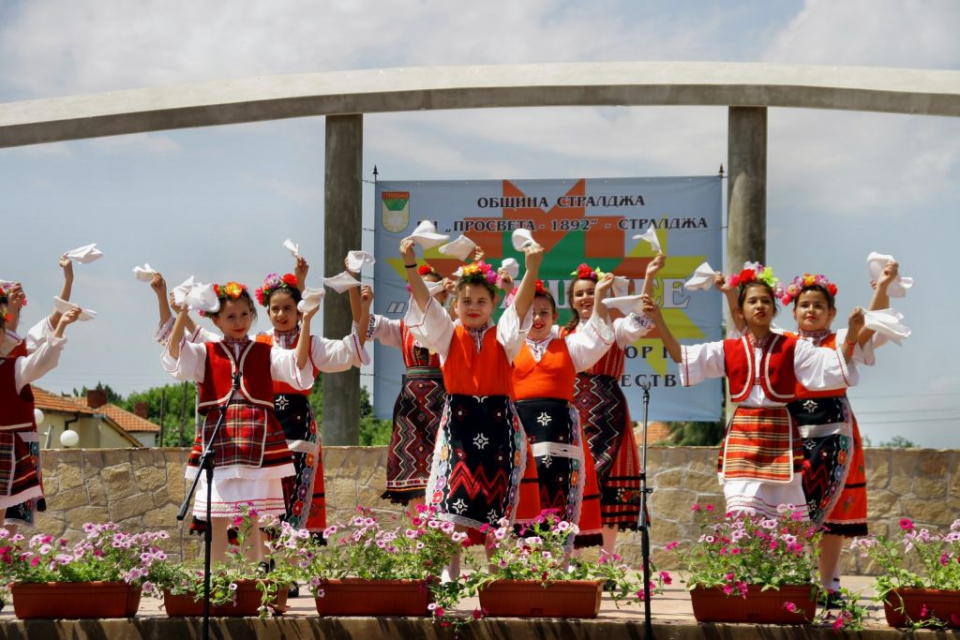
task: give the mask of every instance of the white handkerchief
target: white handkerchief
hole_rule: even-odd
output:
[[[375,259],[373,255],[365,251],[357,250],[348,251],[347,258],[347,265],[349,270],[353,272],[360,272],[364,264],[375,265]]]
[[[13,281],[9,281],[1,279],[0,280],[0,289],[3,289],[5,291],[9,291],[9,289],[17,282]]]
[[[531,231],[525,228],[520,228],[513,231],[512,236],[512,243],[516,251],[522,251],[524,247],[535,243]]]
[[[463,276],[463,266],[459,267],[458,268],[452,275],[453,278],[458,279]]]
[[[61,313],[65,313],[74,308],[79,306],[55,296],[54,298],[56,310]],[[81,306],[81,312],[78,319],[81,321],[88,321],[93,319],[98,315],[95,311],[88,309],[83,309]]]
[[[444,285],[442,281],[438,282],[434,282],[424,281],[424,282],[431,297],[440,294],[444,289]]]
[[[192,275],[182,283],[173,289],[174,301],[177,306],[181,306],[183,305],[187,295],[193,287],[197,284]]]
[[[501,264],[500,269],[504,270],[511,278],[515,280],[518,278],[520,269],[519,264],[515,258],[506,258]]]
[[[888,338],[899,345],[903,339],[908,338],[911,334],[911,329],[902,323],[903,317],[899,312],[892,308],[872,311],[868,310],[864,310],[865,322],[865,328],[874,330],[875,332]]]
[[[90,263],[104,256],[104,254],[96,248],[96,243],[95,243],[67,251],[64,255],[74,261],[81,264]]]
[[[441,254],[452,256],[462,261],[466,261],[476,248],[477,244],[462,234],[457,240],[440,246],[438,250]]]
[[[444,243],[449,239],[448,235],[439,234],[432,222],[428,220],[423,220],[415,229],[409,237],[412,239],[424,249],[429,249]]]
[[[872,280],[877,281],[882,274],[884,269],[888,262],[895,261],[893,256],[882,254],[875,252],[871,252],[867,259],[867,265]],[[906,291],[912,287],[915,280],[911,277],[906,277],[898,275],[888,288],[888,296],[895,298],[900,298],[905,297]]]
[[[299,244],[294,243],[289,238],[284,241],[282,246],[290,252],[294,258],[300,258],[299,249]]]
[[[325,290],[321,288],[305,288],[302,294],[302,300],[297,304],[298,310],[302,313],[307,313],[318,307],[322,301],[325,294]]]
[[[608,309],[616,309],[625,314],[634,313],[638,315],[642,313],[643,305],[640,294],[631,296],[624,296],[608,298],[601,301]]]
[[[184,301],[188,308],[207,313],[217,313],[220,309],[220,300],[215,291],[213,284],[204,284],[196,283],[189,291],[186,295]]]
[[[324,278],[324,285],[333,289],[338,293],[343,293],[351,288],[361,286],[361,282],[355,279],[351,274],[345,271],[333,277]]]
[[[633,240],[643,240],[649,243],[657,254],[663,253],[662,252],[661,246],[657,235],[655,226],[651,225],[643,234],[634,235]]]
[[[614,276],[612,286],[613,295],[621,297],[626,296],[629,290],[629,282],[627,278],[622,276]]]
[[[684,284],[684,288],[688,290],[708,290],[714,287],[715,271],[706,261],[696,268],[693,274]]]
[[[133,272],[137,280],[145,282],[150,282],[157,271],[151,268],[149,264],[145,263],[143,267],[137,266],[133,267]]]

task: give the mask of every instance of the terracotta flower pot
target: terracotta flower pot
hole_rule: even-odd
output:
[[[889,592],[884,603],[884,610],[888,625],[892,627],[904,627],[909,626],[914,622],[929,620],[935,617],[951,628],[960,628],[960,591],[946,591],[917,588],[901,588]]]
[[[259,610],[262,600],[262,595],[255,580],[242,580],[237,582],[236,603],[216,606],[211,606],[209,615],[219,617],[244,617],[259,616]],[[196,601],[194,594],[174,594],[164,590],[164,607],[169,617],[203,616],[203,600]],[[282,587],[278,591],[272,605],[276,614],[283,614],[287,609],[288,587]]]
[[[15,583],[10,586],[15,614],[18,619],[51,618],[80,619],[78,618],[119,618],[135,616],[139,607],[142,592],[138,585],[130,585],[124,582],[103,582],[54,583]]]
[[[814,618],[817,605],[816,590],[812,585],[781,586],[779,590],[773,589],[762,591],[760,586],[749,585],[746,599],[736,593],[727,596],[720,587],[708,588],[697,587],[690,592],[695,620],[699,622],[750,623],[759,624],[810,624]],[[791,612],[785,606],[789,601],[795,605],[796,611]]]
[[[336,579],[324,580],[320,585],[324,596],[315,598],[318,614],[330,616],[349,616],[368,615],[391,616],[428,616],[428,606],[432,600],[427,580],[367,580],[355,578]]]
[[[575,580],[563,580],[550,583],[545,587],[540,581],[508,580],[498,580],[485,585],[479,592],[480,605],[487,615],[506,617],[542,617],[593,618],[598,616],[602,594],[603,581]]]

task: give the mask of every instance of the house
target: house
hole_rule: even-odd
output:
[[[45,418],[38,426],[41,448],[54,449],[63,448],[61,437],[65,430],[74,430],[80,438],[76,448],[92,449],[104,448],[155,447],[157,443],[160,427],[146,419],[145,405],[140,416],[107,402],[105,391],[89,390],[86,397],[63,397],[32,385],[35,407],[43,412]]]

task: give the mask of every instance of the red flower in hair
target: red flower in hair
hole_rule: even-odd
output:
[[[294,274],[288,273],[282,277],[282,281],[289,287],[297,287],[298,283],[297,278]]]
[[[214,292],[217,296],[218,297],[222,297],[220,285],[214,283],[213,288]]]
[[[836,285],[832,283],[830,283],[827,288],[831,296],[836,296],[838,289]]]
[[[425,276],[433,272],[433,268],[428,264],[423,264],[418,267],[418,272],[421,276]]]
[[[537,279],[535,286],[536,293],[542,294],[546,294],[547,292],[541,279]]]
[[[741,285],[750,283],[756,281],[756,272],[752,269],[744,269],[739,273],[738,280]]]
[[[597,273],[588,264],[582,263],[577,269],[576,274],[578,279],[592,280],[596,282],[598,279]]]

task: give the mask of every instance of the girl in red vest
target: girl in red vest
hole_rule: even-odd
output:
[[[292,456],[273,410],[273,380],[283,381],[298,390],[310,390],[314,380],[310,359],[311,341],[299,341],[295,350],[273,349],[267,344],[250,340],[248,332],[256,316],[256,310],[245,286],[235,282],[214,286],[220,308],[207,314],[223,335],[222,341],[194,344],[184,339],[184,330],[189,311],[186,306],[178,313],[168,345],[162,356],[163,368],[179,380],[190,380],[198,383],[199,411],[205,417],[188,460],[185,476],[191,480],[197,475],[200,455],[221,414],[225,417],[215,443],[216,453],[211,508],[213,532],[213,559],[224,560],[228,541],[227,529],[242,508],[249,508],[252,514],[284,516],[286,511],[281,479],[295,474]],[[254,526],[244,552],[252,560],[263,560],[263,532]],[[194,518],[206,518],[206,479],[201,477],[194,500]],[[309,336],[310,320],[316,312],[315,308],[303,315],[301,331]]]
[[[403,321],[417,340],[439,355],[447,395],[435,445],[426,496],[428,503],[442,511],[439,517],[471,530],[472,538],[503,520],[528,520],[540,514],[535,466],[528,463],[528,444],[512,399],[512,364],[523,345],[523,339],[530,326],[530,310],[543,251],[539,245],[532,244],[525,248],[527,271],[512,305],[506,309],[496,325],[492,322],[497,274],[490,266],[480,262],[465,266],[456,287],[456,307],[459,319],[455,322],[430,294],[417,269],[413,240],[406,238],[400,244],[413,299]],[[524,512],[518,513],[517,508],[522,502]]]
[[[584,455],[583,430],[573,401],[577,373],[589,369],[609,350],[615,339],[606,306],[598,304],[579,332],[562,335],[555,323],[559,315],[554,298],[538,279],[534,298],[532,326],[514,362],[513,384],[517,410],[531,446],[537,469],[541,509],[553,509],[562,520],[578,524],[580,531],[575,540],[577,548],[601,544],[599,496],[592,456]],[[605,298],[613,282],[609,274],[598,282],[596,293],[598,300]],[[595,513],[588,512],[591,504]]]
[[[370,315],[366,328],[366,338],[401,350],[406,369],[394,407],[392,433],[387,455],[386,488],[381,498],[406,506],[423,504],[431,467],[432,455],[446,397],[439,356],[417,340],[402,318],[397,320],[378,315]],[[432,294],[442,308],[448,298],[449,290],[442,276],[428,264],[418,266],[419,276],[435,290]],[[354,287],[351,291],[351,303],[354,309],[355,320],[359,323],[359,296]]]
[[[285,520],[296,528],[318,533],[326,529],[325,498],[321,447],[318,427],[309,400],[311,389],[300,389],[276,378],[273,382],[274,413],[282,428],[292,454],[296,474],[282,479],[286,508]],[[302,257],[298,257],[298,276],[290,273],[283,275],[269,274],[254,295],[260,305],[266,307],[273,329],[257,336],[256,340],[282,350],[293,350],[301,338],[300,320],[303,314],[298,310],[308,266]],[[362,343],[364,339],[353,332],[341,340],[332,340],[313,335],[309,337],[309,358],[314,376],[320,372],[331,373],[343,371],[370,362]],[[368,287],[361,301],[362,314],[368,314],[372,297]]]
[[[63,335],[67,326],[79,319],[80,309],[75,307],[59,316],[56,327],[30,355],[19,352],[0,357],[0,448],[7,453],[0,458],[0,509],[4,510],[4,526],[14,533],[19,525],[33,526],[36,511],[45,511],[45,504],[39,462],[39,439],[34,413],[34,400],[30,384],[56,367],[65,342]],[[0,289],[0,330],[5,331],[9,297],[6,290]]]
[[[798,427],[785,406],[796,398],[797,382],[812,390],[840,389],[856,383],[856,368],[847,364],[853,356],[855,343],[863,324],[863,311],[857,307],[850,315],[847,341],[838,349],[817,348],[809,342],[771,332],[771,325],[777,310],[775,301],[779,283],[770,269],[753,263],[729,280],[729,285],[738,287],[738,314],[748,330],[742,338],[694,345],[680,345],[669,331],[657,306],[648,298],[645,310],[653,319],[665,347],[679,367],[682,386],[689,386],[710,378],[727,377],[731,401],[739,404],[729,425],[718,461],[718,472],[724,491],[727,512],[776,517],[780,505],[791,505],[805,520],[809,517],[802,485],[803,449]]]
[[[609,554],[614,553],[618,530],[636,530],[639,522],[640,498],[640,463],[626,399],[619,385],[619,380],[625,370],[625,348],[648,333],[653,326],[647,316],[632,314],[613,320],[614,343],[606,354],[588,370],[578,373],[576,378],[575,401],[595,466],[599,485],[603,543],[602,550]],[[581,264],[569,286],[568,297],[574,314],[563,335],[574,332],[589,320],[597,303],[596,293],[599,277],[598,272],[585,264]],[[664,259],[662,255],[649,262],[644,283],[644,293],[651,294],[655,274],[663,267]]]
[[[826,529],[820,541],[820,574],[828,605],[838,606],[840,583],[840,556],[845,539],[867,535],[867,500],[864,456],[858,425],[844,390],[830,391],[812,391],[798,384],[795,399],[787,407],[799,427],[804,446],[803,486],[812,521]],[[833,333],[830,326],[837,313],[835,301],[837,287],[824,276],[807,274],[796,278],[784,291],[781,300],[785,306],[793,303],[798,332],[784,334],[802,338],[817,346],[835,349],[849,340],[845,329]],[[878,282],[869,308],[875,310],[889,307],[888,287],[897,278],[898,264],[893,261],[886,266]],[[886,339],[869,329],[863,329],[856,340],[858,361],[868,365],[873,365],[873,349]]]
[[[9,354],[13,356],[32,354],[55,330],[61,317],[61,312],[55,309],[50,315],[43,318],[30,328],[25,337],[21,337],[17,332],[19,328],[22,308],[26,306],[27,299],[20,283],[17,282],[6,288],[8,300],[7,309],[7,316],[3,333],[3,338],[0,342],[0,356]],[[63,271],[64,282],[59,296],[61,300],[66,301],[70,300],[74,278],[72,261],[63,255],[59,260],[59,265]]]

